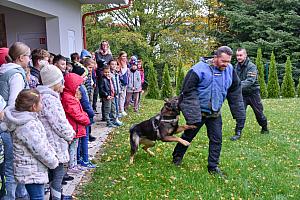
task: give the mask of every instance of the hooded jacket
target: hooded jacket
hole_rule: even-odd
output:
[[[25,88],[27,83],[24,69],[19,65],[14,63],[9,63],[7,64],[3,64],[0,69],[0,86],[1,90],[0,91],[0,95],[4,98],[8,105],[13,105],[15,104],[15,100],[20,91],[24,89]]]
[[[66,114],[66,117],[76,133],[75,138],[78,138],[86,136],[86,130],[85,126],[87,126],[90,124],[90,120],[86,112],[84,112],[82,107],[80,103],[80,100],[75,97],[76,91],[83,82],[84,81],[82,77],[78,75],[73,73],[68,73],[70,74],[65,75],[64,79],[65,81],[65,87],[63,92],[61,101]]]
[[[11,132],[12,137],[13,141],[14,171],[14,175],[17,181],[17,182],[25,184],[42,184],[48,182],[48,168],[53,169],[57,167],[59,162],[55,151],[48,141],[45,130],[41,122],[38,118],[38,114],[34,112],[26,112],[28,111],[20,112],[15,110],[14,106],[9,106],[5,111],[5,118],[1,125],[2,129]]]
[[[68,142],[72,140],[75,134],[73,128],[69,123],[66,117],[63,107],[61,103],[59,94],[51,89],[40,84],[37,88],[41,95],[41,99],[43,107],[42,111],[39,114],[39,118],[44,126],[47,134],[47,137],[52,147],[54,148],[59,159],[59,163],[65,163],[69,161]]]

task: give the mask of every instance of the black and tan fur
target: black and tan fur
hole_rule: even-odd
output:
[[[130,141],[131,149],[130,164],[132,164],[134,160],[134,156],[138,149],[139,144],[145,145],[142,147],[149,155],[154,156],[153,152],[148,149],[154,146],[156,140],[160,140],[164,142],[179,142],[186,146],[190,145],[189,142],[173,135],[174,134],[181,132],[187,129],[196,128],[192,125],[187,125],[179,126],[178,123],[179,119],[180,111],[178,104],[178,97],[174,97],[166,101],[160,113],[153,117],[138,124],[133,125],[130,129]]]

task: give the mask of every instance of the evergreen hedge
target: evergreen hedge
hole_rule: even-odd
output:
[[[270,62],[270,64],[268,80],[267,90],[268,94],[268,98],[279,98],[280,87],[279,85],[277,71],[275,56],[273,50],[272,52]]]
[[[163,99],[172,97],[173,94],[170,76],[168,66],[166,63],[163,70],[162,84],[161,97]]]
[[[287,59],[285,66],[285,73],[283,79],[283,81],[281,87],[281,95],[286,98],[291,98],[295,97],[295,84],[292,75],[292,66],[290,58],[290,56],[288,56]]]
[[[262,51],[260,47],[257,51],[256,65],[258,70],[258,79],[260,87],[260,93],[262,98],[267,98],[268,95],[267,88],[265,81],[264,65],[262,59]]]
[[[178,76],[176,84],[176,94],[179,95],[182,88],[183,81],[184,79],[184,74],[183,65],[180,61],[180,64],[178,70]]]
[[[149,69],[147,77],[148,83],[148,89],[146,97],[152,99],[159,99],[159,90],[157,78],[157,71],[154,69],[153,62],[149,61],[148,64],[148,69]]]

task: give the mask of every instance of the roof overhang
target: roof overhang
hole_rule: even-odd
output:
[[[128,4],[128,0],[79,0],[81,4]]]

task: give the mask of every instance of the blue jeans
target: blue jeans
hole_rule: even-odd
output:
[[[26,184],[25,186],[30,197],[30,200],[44,200],[44,184]]]
[[[27,192],[24,184],[17,184],[14,178],[13,159],[13,146],[12,139],[10,133],[6,132],[2,132],[1,135],[3,141],[4,147],[4,160],[5,166],[6,186],[6,190],[7,194],[3,197],[3,200],[15,200],[16,197],[19,198],[27,196]]]
[[[86,136],[84,137],[79,138],[79,141],[77,151],[77,157],[78,161],[80,159],[85,162],[88,162],[89,161],[88,154],[88,145],[89,135],[89,131],[91,128],[91,126],[87,126],[86,129]]]
[[[63,165],[63,163],[59,163],[59,166],[54,169],[50,169],[49,171],[50,179],[50,189],[52,200],[60,200],[61,198],[62,183],[63,177],[65,173]]]

